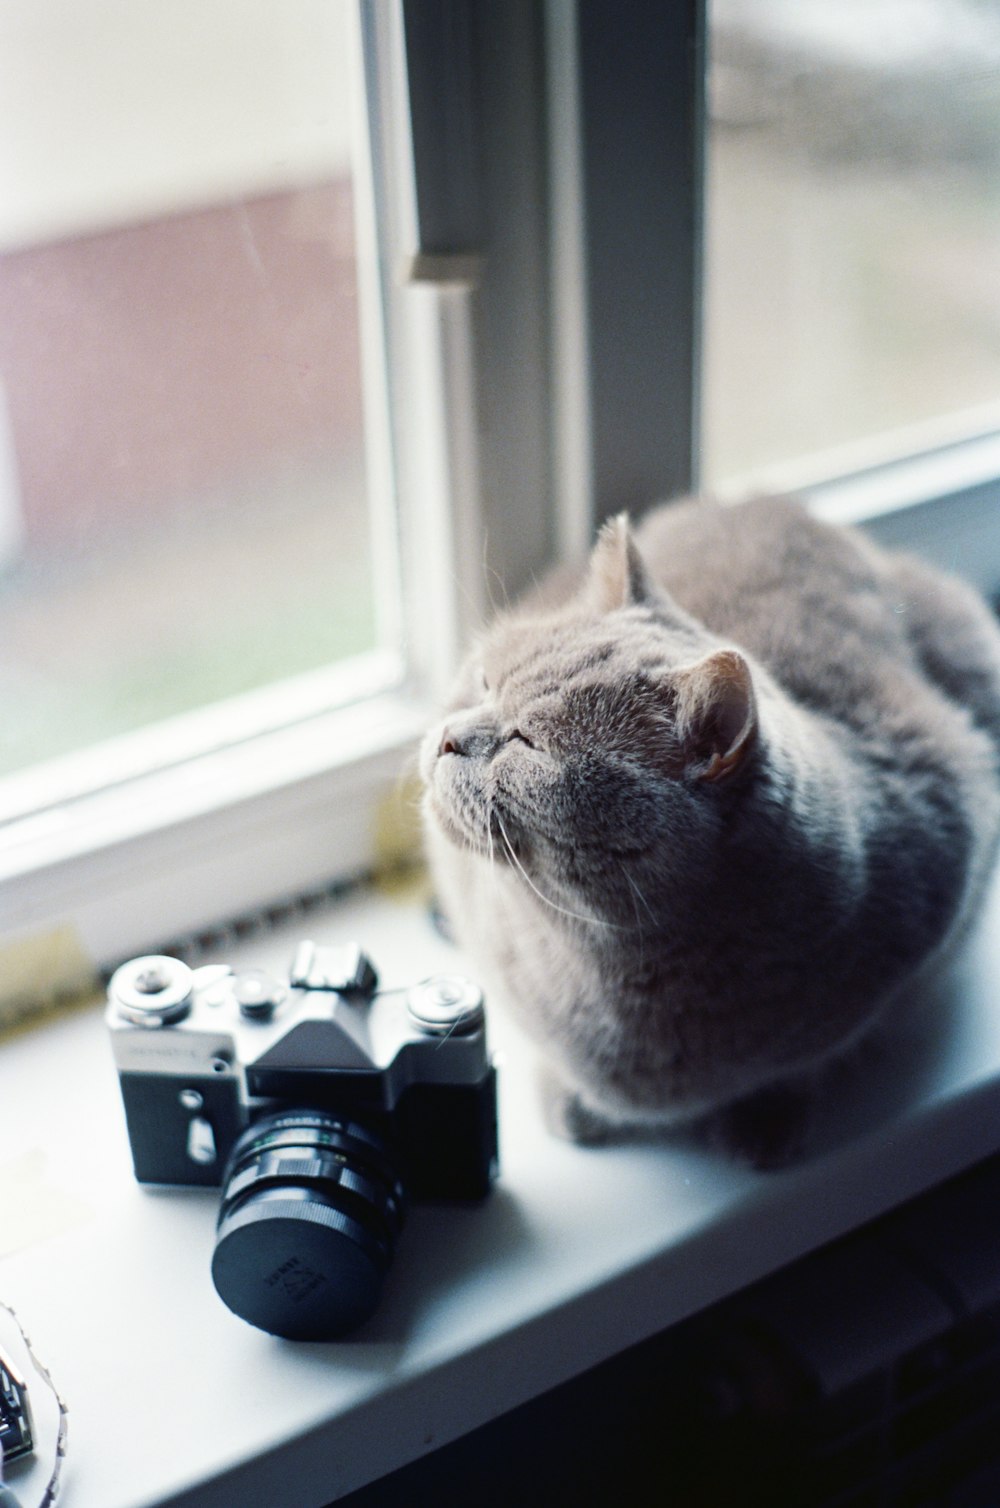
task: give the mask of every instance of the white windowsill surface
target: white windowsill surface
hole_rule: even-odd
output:
[[[500,1063],[501,1180],[482,1207],[412,1209],[378,1314],[357,1337],[335,1345],[302,1345],[274,1340],[235,1319],[216,1297],[209,1274],[217,1193],[146,1190],[133,1180],[116,1080],[100,1009],[83,1010],[0,1045],[0,1297],[15,1308],[70,1408],[62,1502],[69,1508],[221,1508],[254,1502],[316,1508],[480,1425],[1000,1148],[1000,883],[996,884],[983,923],[945,982],[909,1014],[891,1050],[874,1046],[840,1083],[819,1121],[812,1158],[781,1174],[752,1174],[686,1142],[586,1150],[555,1142],[543,1129],[534,1093],[531,1050],[496,1008],[489,1019]],[[298,937],[360,941],[373,955],[386,986],[463,966],[416,902],[364,892],[229,951],[225,959],[284,969]],[[30,1508],[32,1478],[12,1475],[11,1484]]]

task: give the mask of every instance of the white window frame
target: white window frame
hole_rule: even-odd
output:
[[[373,85],[361,108],[373,152],[357,164],[360,275],[370,280],[362,301],[366,348],[391,350],[392,427],[386,428],[379,372],[368,369],[368,455],[376,507],[395,483],[398,527],[384,507],[375,520],[375,569],[395,582],[407,665],[389,650],[164,724],[8,783],[6,794],[26,815],[0,817],[0,1002],[5,960],[31,949],[44,993],[46,945],[54,939],[100,970],[133,953],[316,893],[371,871],[380,860],[382,813],[397,797],[402,769],[431,718],[469,630],[486,615],[490,581],[521,586],[552,559],[552,512],[540,502],[549,492],[547,331],[544,326],[545,258],[541,154],[540,19],[529,6],[458,6],[354,0],[356,61]],[[476,191],[479,214],[498,228],[486,257],[477,246],[436,245],[433,196],[427,216],[426,164],[418,161],[409,125],[424,111],[423,151],[455,150],[471,132],[477,142],[476,170],[461,186]],[[428,63],[448,62],[448,92],[428,90]],[[366,695],[335,705],[363,685]],[[383,256],[374,255],[377,220]],[[90,791],[95,764],[102,784]]]
[[[383,244],[381,302],[368,286],[366,344],[391,351],[392,426],[385,427],[380,394],[370,393],[368,439],[376,498],[398,487],[398,536],[386,510],[377,517],[375,568],[391,576],[401,562],[400,617],[409,663],[381,651],[363,665],[306,678],[268,695],[287,700],[285,725],[268,727],[257,695],[172,724],[173,752],[163,752],[169,729],[154,729],[120,745],[103,790],[70,794],[0,828],[0,997],[5,949],[70,933],[93,968],[372,871],[378,860],[378,812],[398,788],[401,768],[430,718],[463,644],[489,611],[492,591],[513,594],[555,556],[579,556],[601,518],[697,487],[706,0],[627,8],[612,0],[356,0],[356,47],[370,84],[374,177],[359,164],[362,275],[373,278],[375,221]],[[784,475],[824,516],[868,524],[891,544],[920,548],[995,596],[1000,588],[1000,437],[981,434],[820,483]],[[131,763],[144,744],[157,743],[157,770],[137,776]],[[370,694],[338,708],[329,706],[360,673]],[[207,751],[189,758],[184,739],[207,737]]]

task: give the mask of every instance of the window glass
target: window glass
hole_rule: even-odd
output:
[[[1000,8],[991,0],[712,0],[706,288],[705,479],[711,486],[775,463],[794,460],[942,418],[972,429],[1000,425]]]
[[[6,0],[0,11],[0,706],[0,774],[352,655],[376,642],[362,428],[359,317],[350,134],[353,113],[347,0],[46,0]]]

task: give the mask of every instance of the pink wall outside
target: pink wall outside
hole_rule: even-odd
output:
[[[137,509],[150,510],[303,455],[357,448],[361,420],[357,309],[350,183],[343,181],[213,208],[0,256],[0,380],[6,395],[29,545],[52,544]]]

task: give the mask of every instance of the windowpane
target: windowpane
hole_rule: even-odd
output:
[[[8,0],[0,15],[0,706],[0,774],[352,655],[377,642],[362,430],[359,317],[350,134],[352,112],[347,0],[91,0]]]
[[[705,397],[706,479],[711,486],[751,471],[968,411],[969,426],[1000,422],[1000,9],[990,0],[713,0]]]

